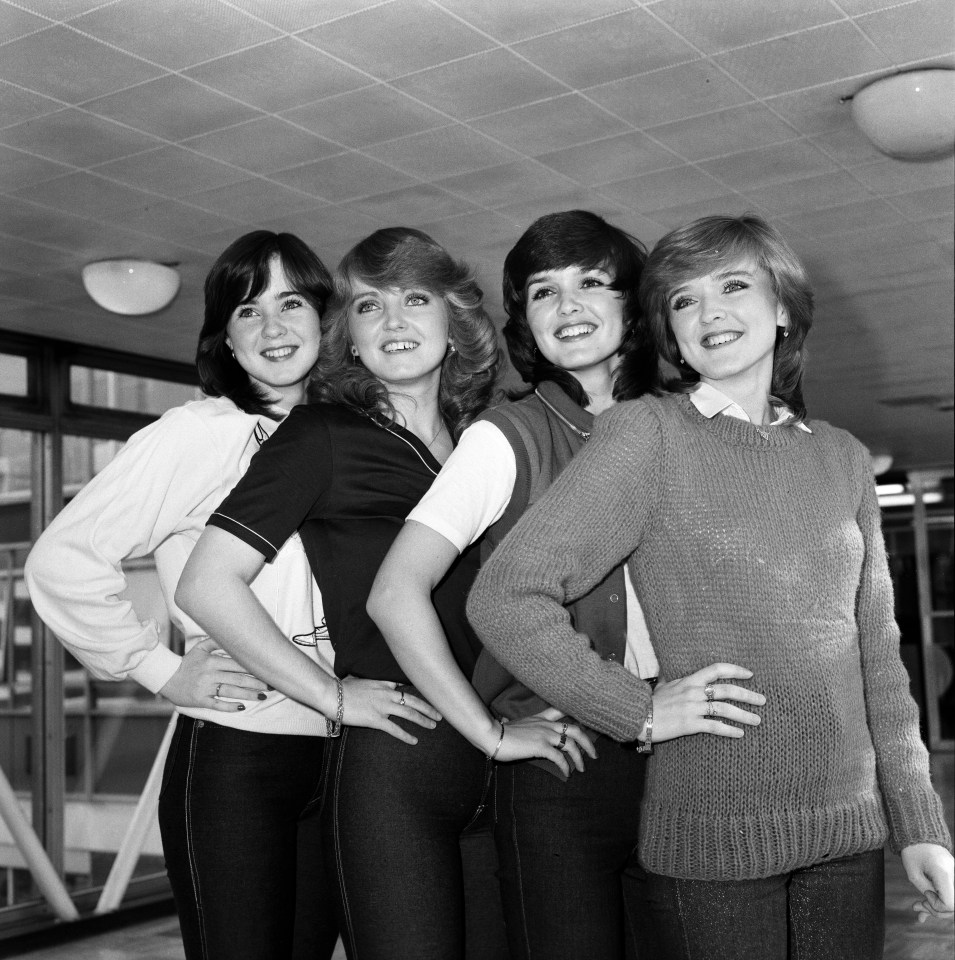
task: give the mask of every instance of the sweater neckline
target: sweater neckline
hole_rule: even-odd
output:
[[[803,438],[810,438],[815,434],[800,430],[793,422],[787,422],[773,426],[758,426],[748,421],[720,413],[712,417],[707,417],[699,411],[688,394],[678,394],[676,399],[685,416],[696,422],[709,433],[716,436],[724,442],[761,449],[786,449],[794,446]]]

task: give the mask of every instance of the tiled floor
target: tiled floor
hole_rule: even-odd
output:
[[[176,918],[171,916],[153,919],[137,924],[40,948],[17,951],[14,944],[0,942],[0,956],[15,956],[24,960],[155,960],[184,960]],[[887,853],[886,895],[887,931],[884,960],[951,960],[955,954],[955,926],[940,921],[918,924],[911,908],[914,898],[898,857]],[[955,792],[955,756],[949,754],[933,756],[933,777],[945,803],[948,822],[952,827]],[[344,952],[340,944],[333,960],[344,960]]]

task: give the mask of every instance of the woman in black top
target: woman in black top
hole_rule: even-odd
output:
[[[410,511],[430,485],[458,436],[488,402],[499,360],[495,331],[481,304],[481,293],[466,269],[426,235],[403,227],[377,231],[350,251],[338,267],[333,304],[326,317],[316,380],[319,403],[300,408],[288,418],[212,518],[181,581],[177,599],[249,669],[290,696],[318,707],[346,727],[335,745],[324,814],[328,848],[341,884],[340,921],[349,954],[363,958],[452,960],[464,956],[465,904],[461,834],[478,820],[487,800],[492,764],[445,722],[412,736],[406,725],[412,689],[364,607],[379,565]],[[412,750],[378,730],[353,728],[347,686],[335,706],[317,701],[308,666],[286,657],[247,605],[242,583],[297,528],[322,592],[339,677],[373,677],[396,682],[391,733],[417,746]],[[464,617],[464,601],[476,568],[476,553],[467,550],[434,592],[435,607],[458,665],[470,677],[479,647]],[[467,956],[506,957],[502,934],[485,920]],[[525,740],[556,740],[562,724],[538,720],[519,735]],[[489,874],[468,897],[469,923],[480,893],[498,903],[496,885]]]

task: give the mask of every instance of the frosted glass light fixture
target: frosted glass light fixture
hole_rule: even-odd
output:
[[[944,158],[955,150],[955,70],[939,68],[900,73],[877,80],[862,89],[852,97],[852,116],[858,127],[881,153],[900,160],[928,160]]]
[[[180,277],[176,270],[169,266],[151,261],[138,259],[110,259],[91,263],[84,266],[82,273],[83,284],[90,297],[100,306],[109,311],[124,315],[143,315],[161,310],[173,300],[180,286]]]

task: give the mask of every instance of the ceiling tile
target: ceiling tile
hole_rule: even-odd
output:
[[[898,66],[938,54],[950,53],[955,47],[955,21],[951,0],[916,0],[916,2],[859,17],[856,22],[861,30]]]
[[[797,135],[792,128],[760,103],[749,103],[734,108],[646,129],[648,134],[688,160],[693,160],[741,152],[747,149],[795,138]]]
[[[170,140],[177,141],[222,127],[230,126],[259,115],[257,110],[206,88],[181,76],[169,75],[136,88],[117,93],[88,103],[84,106],[92,112]],[[175,103],[175,111],[169,108]]]
[[[272,179],[308,194],[332,202],[337,202],[389,191],[412,185],[415,181],[411,177],[355,152],[335,156],[275,173]]]
[[[770,97],[763,102],[802,134],[814,134],[854,127],[851,115],[851,103],[843,99],[850,97],[868,82],[868,78],[849,77],[835,81]],[[869,75],[874,79],[879,73]]]
[[[841,12],[828,0],[777,0],[771,4],[761,0],[734,0],[730,3],[724,2],[698,3],[689,4],[682,0],[661,0],[652,6],[652,13],[663,20],[688,41],[704,52],[710,54],[755,43],[843,18]]]
[[[159,142],[156,138],[74,108],[70,108],[0,130],[0,143],[26,150],[37,155],[79,167],[85,167],[155,147]]]
[[[376,84],[283,112],[284,117],[322,136],[352,147],[360,147],[446,125],[449,121],[448,117],[383,84]]]
[[[350,206],[381,224],[402,225],[414,225],[472,212],[477,209],[472,203],[429,184],[421,184],[351,202]]]
[[[945,186],[904,193],[892,197],[890,203],[892,207],[901,211],[909,218],[914,220],[931,219],[937,217],[940,210],[944,210],[951,204],[952,190],[950,186]]]
[[[160,75],[162,70],[63,26],[54,26],[2,46],[4,54],[0,58],[0,78],[29,88],[46,95],[74,104],[137,84]],[[37,64],[43,64],[43,70],[37,70]]]
[[[750,189],[831,172],[836,169],[836,163],[811,144],[804,141],[792,141],[772,146],[699,162],[700,168],[727,185],[731,190],[744,191]]]
[[[506,204],[499,207],[499,212],[507,214],[519,229],[523,229],[542,216],[556,212],[580,209],[586,209],[599,215],[610,221],[616,221],[625,211],[620,205],[604,197],[596,197],[591,192],[569,185],[566,189],[546,197],[528,198],[520,202]]]
[[[539,103],[496,114],[473,123],[472,127],[515,149],[532,156],[564,147],[604,138],[627,130],[620,120],[611,116],[578,94],[570,94],[543,103]]]
[[[148,200],[138,208],[125,211],[122,220],[132,230],[186,244],[193,243],[199,236],[222,230],[233,230],[236,236],[243,232],[238,223],[216,212],[210,212],[188,204],[157,197]]]
[[[597,193],[645,215],[678,204],[685,204],[721,196],[727,192],[724,186],[697,168],[690,166],[684,166],[651,173],[599,187]]]
[[[30,13],[25,10],[3,3],[0,7],[0,35],[5,43],[19,38],[23,36],[49,26],[49,21]]]
[[[752,211],[753,205],[746,199],[734,194],[719,194],[712,197],[687,203],[679,203],[653,211],[652,217],[661,223],[665,231],[671,230],[704,216],[719,215],[738,215]]]
[[[588,87],[698,58],[699,54],[641,8],[624,12],[514,45],[514,50],[556,77],[577,88]]]
[[[276,29],[237,10],[194,0],[119,0],[114,4],[110,4],[71,21],[71,26],[107,43],[160,65],[176,70],[260,43],[279,34]],[[247,56],[253,63],[257,53],[250,51]]]
[[[683,164],[683,160],[642,133],[634,132],[540,155],[537,160],[585,185],[592,185],[631,178],[640,174]]]
[[[103,0],[17,0],[17,5],[49,19],[59,21],[64,21],[82,14],[89,10],[102,5]]]
[[[742,87],[708,62],[701,61],[678,66],[592,88],[586,91],[589,97],[636,127],[643,128],[708,113],[720,109],[744,103],[753,99]]]
[[[285,214],[324,209],[323,202],[312,197],[304,196],[300,192],[266,180],[254,178],[237,183],[198,192],[190,197],[190,203],[219,215],[229,217],[242,223],[255,223],[261,218],[274,218]]]
[[[343,17],[380,4],[383,0],[323,0],[319,3],[314,0],[270,0],[266,5],[260,0],[230,0],[230,4],[258,17],[284,30],[293,32]]]
[[[890,60],[850,22],[842,21],[719,55],[714,58],[715,62],[743,84],[757,96],[766,96],[886,68],[890,65]]]
[[[948,157],[937,161],[915,163],[883,158],[876,162],[852,167],[852,175],[873,191],[884,196],[889,196],[937,186],[951,185],[955,180],[955,159]]]
[[[60,176],[68,172],[70,167],[17,150],[0,145],[0,192],[13,192]]]
[[[182,145],[205,155],[256,173],[267,173],[313,161],[342,151],[341,147],[276,117],[269,116],[254,119],[238,125],[186,140]]]
[[[568,182],[566,178],[533,161],[527,160],[492,167],[436,181],[437,185],[462,196],[482,207],[491,208],[524,200],[550,196],[567,188]]]
[[[89,173],[79,171],[18,192],[18,196],[73,215],[99,218],[138,207],[148,202],[151,195],[139,190],[129,188],[109,179]]]
[[[277,112],[360,87],[370,82],[369,78],[295,38],[284,37],[259,46],[253,50],[227,56],[185,70],[185,75],[203,84],[244,102],[271,112]]]
[[[498,48],[411,75],[395,81],[393,85],[431,106],[459,119],[481,116],[533,101],[546,99],[564,91],[564,86],[507,50]]]
[[[846,165],[863,163],[879,158],[881,155],[864,135],[853,125],[839,129],[835,129],[809,137],[809,141],[819,148],[838,163]]]
[[[786,217],[785,221],[792,229],[800,232],[809,237],[823,236],[883,228],[902,220],[902,215],[883,201],[872,199],[831,207],[825,210],[808,211]]]
[[[62,109],[63,104],[57,101],[28,90],[0,81],[0,128],[44,115]]]
[[[505,43],[509,43],[557,30],[612,13],[632,9],[631,0],[589,0],[586,4],[576,0],[548,0],[547,4],[536,0],[507,0],[506,4],[498,0],[441,0],[441,5],[477,28]]]
[[[421,0],[394,0],[394,2],[375,7],[298,34],[313,45],[382,79],[390,79],[493,47],[492,42],[442,10]]]
[[[840,170],[819,176],[779,183],[745,190],[746,197],[772,217],[786,215],[805,210],[823,209],[857,200],[866,199],[871,195],[865,186],[847,172]]]
[[[463,126],[455,124],[450,126],[385,143],[369,147],[366,152],[399,169],[424,180],[432,180],[496,165],[517,159],[513,152],[492,142],[478,133]]]
[[[246,178],[244,172],[235,167],[200,155],[178,146],[166,146],[149,152],[99,165],[96,172],[117,181],[152,192],[169,196],[188,196],[194,193],[237,182]]]

